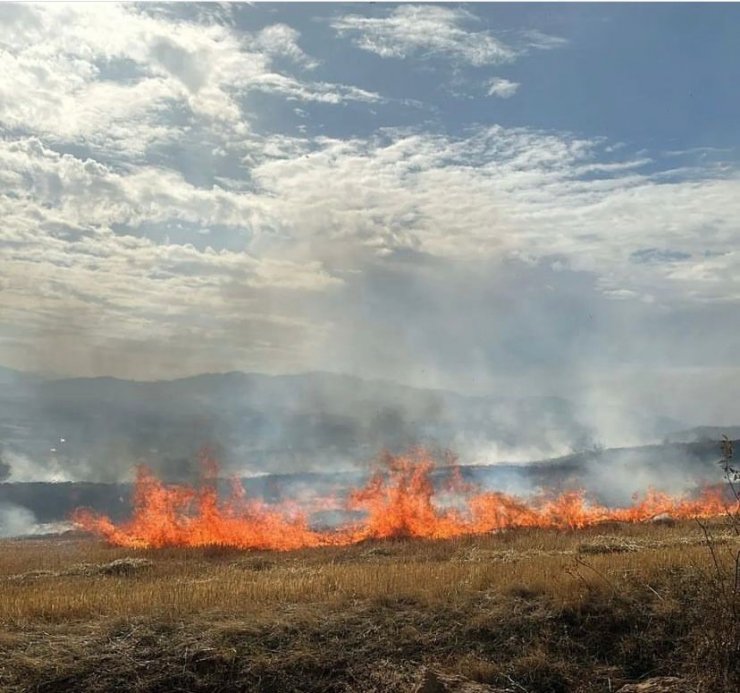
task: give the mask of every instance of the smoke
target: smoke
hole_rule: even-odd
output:
[[[5,538],[32,534],[37,533],[39,529],[34,514],[26,508],[21,506],[5,503],[0,503],[0,536]]]
[[[11,469],[10,463],[6,460],[4,454],[3,448],[0,444],[0,483],[4,480],[10,475]]]
[[[83,481],[84,477],[76,467],[65,468],[62,461],[52,453],[46,459],[34,458],[7,450],[5,457],[9,472],[7,482],[40,482],[53,483],[79,481]]]
[[[164,481],[192,483],[199,478],[198,452],[206,445],[227,474],[245,475],[314,472],[329,473],[360,468],[383,448],[396,453],[415,445],[453,449],[465,464],[490,465],[523,464],[615,445],[654,443],[687,426],[684,422],[653,416],[627,399],[597,395],[593,388],[575,402],[560,397],[466,396],[449,391],[412,388],[396,383],[322,373],[281,376],[229,373],[170,381],[148,382],[121,381],[108,378],[40,381],[16,390],[9,385],[2,394],[13,406],[2,407],[6,445],[0,461],[0,472],[13,482],[64,482],[79,481],[113,483],[130,481],[136,464],[148,464]],[[636,479],[634,466],[624,472]]]
[[[0,421],[5,442],[0,461],[0,471],[10,483],[0,484],[4,535],[31,534],[68,528],[63,523],[78,506],[91,507],[120,521],[131,511],[131,482],[136,464],[148,464],[163,481],[192,484],[200,479],[199,451],[206,444],[226,475],[250,476],[246,486],[248,495],[311,504],[319,498],[331,496],[361,481],[381,448],[397,453],[417,444],[439,451],[438,460],[447,461],[441,451],[452,448],[466,467],[463,478],[481,488],[527,496],[541,489],[584,488],[595,500],[608,505],[629,505],[632,495],[652,487],[674,494],[690,490],[704,481],[718,482],[716,445],[711,442],[626,449],[603,449],[613,445],[659,442],[671,432],[685,430],[686,422],[659,417],[627,393],[582,379],[572,385],[572,398],[536,395],[511,388],[492,395],[466,395],[447,390],[420,389],[393,382],[322,373],[276,376],[230,373],[171,381],[139,382],[107,378],[9,382],[0,394],[5,400]],[[331,525],[344,517],[328,508],[320,521]],[[441,501],[455,504],[459,499],[440,496]]]
[[[622,505],[628,503],[634,494],[642,494],[651,488],[674,495],[679,495],[693,491],[705,484],[715,484],[722,481],[721,471],[717,463],[719,459],[719,445],[715,440],[685,445],[668,445],[598,451],[582,459],[578,477],[579,482],[607,504]]]
[[[607,300],[591,273],[571,270],[559,258],[488,260],[455,257],[442,260],[410,249],[379,258],[364,247],[317,241],[310,249],[328,270],[345,269],[330,293],[244,286],[236,279],[221,286],[219,309],[229,313],[229,321],[185,320],[169,337],[127,341],[104,334],[96,311],[60,311],[58,324],[29,338],[35,346],[27,361],[39,367],[105,373],[151,378],[250,364],[263,371],[324,370],[358,375],[311,374],[275,377],[230,373],[168,381],[138,382],[99,378],[37,382],[14,378],[0,398],[3,408],[1,432],[9,450],[0,464],[0,473],[13,481],[85,481],[115,483],[131,480],[134,466],[144,462],[166,481],[193,483],[198,477],[198,450],[209,444],[227,474],[335,472],[359,467],[384,447],[396,452],[416,444],[456,449],[463,463],[485,465],[524,464],[600,447],[633,446],[659,442],[672,432],[695,426],[695,378],[677,368],[674,382],[659,369],[662,354],[680,366],[700,359],[702,343],[692,331],[679,349],[648,328],[655,315],[650,305]],[[635,483],[677,484],[676,477],[662,478],[636,462],[583,472],[582,482],[599,492],[625,496]],[[710,413],[730,418],[727,396]],[[265,311],[244,319],[239,313],[258,303]],[[636,348],[627,336],[647,335]],[[705,386],[700,401],[708,402],[714,394]],[[678,403],[664,393],[677,391],[683,382]],[[654,367],[654,392],[645,384]],[[727,393],[732,374],[716,390]],[[247,345],[261,352],[245,358]]]
[[[199,476],[198,450],[208,444],[227,474],[334,472],[360,467],[383,447],[396,452],[413,445],[453,447],[464,463],[501,466],[559,457],[601,447],[646,445],[698,424],[735,424],[740,336],[737,326],[736,180],[727,176],[737,162],[703,151],[696,166],[658,151],[629,154],[614,131],[601,138],[557,132],[546,121],[476,126],[480,110],[436,100],[447,93],[394,66],[412,98],[397,101],[358,71],[346,72],[352,87],[305,81],[302,69],[315,61],[292,43],[294,34],[314,46],[319,23],[290,18],[284,64],[234,23],[216,44],[203,31],[204,49],[219,68],[195,76],[206,81],[187,128],[168,95],[156,109],[136,98],[128,105],[88,113],[87,133],[54,129],[71,119],[25,121],[23,136],[8,131],[3,147],[6,238],[13,250],[3,274],[0,360],[31,370],[81,376],[52,382],[0,370],[0,439],[7,449],[0,459],[0,481],[125,483],[140,462],[168,481],[193,483]],[[143,23],[133,10],[113,17],[153,45],[121,59],[127,69],[98,70],[94,24],[108,17],[74,17],[45,38],[61,52],[83,41],[73,60],[52,60],[43,86],[30,66],[20,79],[48,89],[49,103],[63,99],[57,88],[73,82],[83,96],[116,84],[113,94],[137,87],[127,72],[160,74],[161,38],[184,28],[169,17]],[[581,481],[601,493],[622,497],[639,484],[683,486],[693,478],[689,462],[667,469],[655,456],[592,457],[594,469],[578,467]],[[18,24],[17,56],[33,50],[26,20],[51,27],[31,14]],[[269,70],[260,78],[233,74],[232,66],[249,59]],[[278,378],[229,374],[156,381],[230,369],[283,375]],[[230,105],[218,119],[208,116],[214,95]],[[267,98],[275,127],[265,134],[262,98]],[[306,122],[293,130],[295,98]],[[336,35],[337,56],[349,47]]]

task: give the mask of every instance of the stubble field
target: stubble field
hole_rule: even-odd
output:
[[[704,530],[695,522],[603,525],[579,531],[524,529],[444,541],[399,540],[284,552],[248,552],[222,548],[138,550],[114,548],[82,536],[0,541],[0,691],[413,691],[435,671],[442,691],[480,682],[478,690],[545,691],[616,691],[624,684],[659,675],[680,676],[693,691],[735,691],[740,688],[737,592],[732,561],[740,542],[725,522],[717,519]]]

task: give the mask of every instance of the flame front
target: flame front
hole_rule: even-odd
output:
[[[204,481],[199,487],[164,484],[143,466],[137,469],[132,518],[118,526],[106,516],[79,508],[72,519],[79,528],[97,534],[113,545],[142,548],[224,546],[246,549],[286,550],[329,545],[347,545],[365,540],[406,537],[425,538],[446,538],[520,527],[577,529],[609,521],[634,523],[647,521],[663,516],[679,519],[705,518],[739,511],[737,502],[730,504],[722,487],[705,487],[694,497],[675,497],[652,490],[626,508],[610,508],[590,503],[584,491],[570,491],[558,494],[545,493],[528,500],[499,492],[480,492],[464,482],[459,474],[453,474],[444,491],[453,492],[462,500],[462,507],[441,507],[431,475],[434,463],[425,451],[413,451],[404,455],[384,455],[384,468],[376,471],[363,487],[351,490],[344,502],[332,497],[315,500],[310,506],[289,502],[270,504],[247,497],[240,482],[236,481],[228,498],[220,502],[215,484],[218,469],[209,458],[203,459]],[[363,519],[328,530],[312,529],[309,517],[315,509],[341,509],[363,514]]]

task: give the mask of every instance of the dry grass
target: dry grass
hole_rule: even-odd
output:
[[[447,541],[400,541],[284,553],[242,552],[225,549],[134,551],[110,548],[84,538],[0,542],[0,690],[153,690],[292,690],[361,691],[410,690],[425,664],[498,686],[514,684],[527,691],[596,691],[652,673],[687,675],[703,691],[737,690],[737,666],[723,662],[711,651],[724,638],[727,649],[738,648],[736,631],[722,619],[711,557],[698,526],[686,523],[592,528],[581,532],[525,531]],[[713,528],[721,561],[738,542],[720,523]]]

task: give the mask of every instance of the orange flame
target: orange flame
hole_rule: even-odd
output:
[[[558,494],[544,493],[529,500],[498,492],[478,492],[455,471],[446,488],[464,500],[463,508],[440,507],[431,475],[434,464],[427,452],[416,450],[401,456],[385,455],[383,468],[377,470],[363,487],[352,490],[344,503],[335,498],[318,499],[309,507],[293,502],[270,504],[247,497],[240,482],[235,479],[229,498],[220,502],[215,485],[217,466],[209,457],[202,460],[205,482],[200,488],[184,485],[165,485],[143,466],[137,469],[132,518],[118,526],[106,516],[79,508],[71,518],[79,528],[97,534],[113,545],[138,548],[187,547],[218,545],[246,549],[286,550],[327,545],[345,545],[369,539],[408,537],[427,538],[448,538],[518,527],[577,529],[608,521],[635,523],[666,516],[678,519],[705,518],[738,511],[737,503],[730,503],[721,487],[706,487],[695,498],[675,497],[651,490],[627,508],[610,508],[590,503],[584,491],[570,491]],[[341,509],[364,513],[362,521],[348,523],[332,530],[313,530],[309,521],[310,513],[317,509]]]

